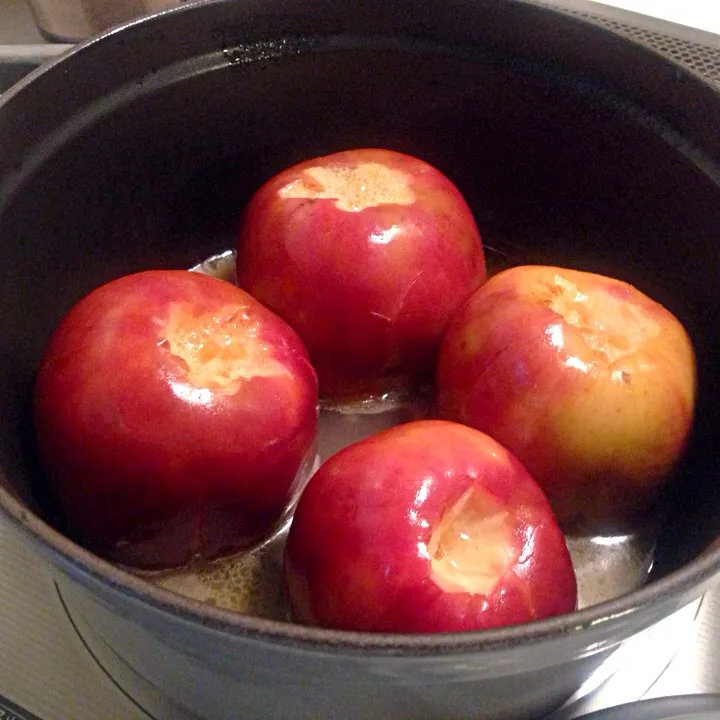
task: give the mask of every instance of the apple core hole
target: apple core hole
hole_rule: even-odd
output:
[[[285,372],[284,366],[269,355],[269,349],[258,336],[259,328],[257,321],[252,319],[245,308],[229,307],[196,315],[188,305],[180,304],[171,307],[164,337],[158,345],[176,357],[185,372],[187,381],[195,387],[219,391],[235,392],[242,381],[252,377],[277,375]]]
[[[511,516],[492,495],[481,489],[470,488],[446,511],[431,537],[428,547],[433,581],[445,592],[465,592],[484,595],[491,593],[497,584],[516,561],[517,554],[515,549]]]
[[[416,196],[409,186],[408,177],[404,172],[391,168],[379,163],[367,162],[351,166],[311,167],[305,170],[301,178],[297,179],[280,189],[279,194],[281,198],[308,199],[333,199],[338,209],[348,212],[358,212],[367,208],[388,204],[410,205],[415,202]]]
[[[610,365],[635,352],[644,343],[660,334],[660,327],[656,320],[638,306],[618,297],[599,286],[591,293],[585,293],[573,282],[559,274],[555,273],[549,286],[550,296],[548,307],[562,318],[564,322],[577,330],[585,345],[591,352],[602,355]]]

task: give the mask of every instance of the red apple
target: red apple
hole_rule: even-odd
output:
[[[317,424],[317,380],[301,341],[288,325],[236,286],[218,279],[184,271],[149,271],[122,277],[89,293],[66,315],[51,340],[37,378],[35,401],[36,430],[41,459],[70,526],[94,551],[126,564],[146,568],[177,567],[196,555],[212,558],[253,545],[279,521],[296,492],[296,478],[314,444]]]
[[[338,629],[380,632],[435,632],[474,630],[525,622],[575,610],[576,581],[565,541],[545,497],[525,468],[507,451],[487,435],[455,423],[440,421],[418,421],[395,427],[346,448],[329,459],[310,480],[299,501],[287,541],[284,565],[287,591],[295,621]]]
[[[460,192],[444,174],[420,159],[388,150],[360,148],[302,162],[278,174],[257,191],[246,210],[238,241],[238,284],[285,319],[304,340],[319,376],[321,397],[342,398],[376,394],[432,378],[439,340],[451,313],[485,278],[484,251],[474,219]]]
[[[680,322],[666,309],[625,282],[594,274],[553,267],[521,266],[498,273],[468,300],[450,323],[442,344],[437,373],[438,404],[443,417],[472,426],[489,434],[518,457],[545,490],[560,521],[567,528],[591,528],[623,524],[648,507],[683,451],[692,424],[695,387],[695,364],[692,344]]]

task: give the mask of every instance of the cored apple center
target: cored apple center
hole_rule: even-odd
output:
[[[302,199],[333,199],[338,209],[347,212],[358,212],[367,208],[388,204],[411,205],[416,198],[409,185],[408,178],[405,173],[374,162],[364,162],[355,166],[319,167],[311,167],[305,170],[302,176],[280,189],[278,194],[283,198]]]
[[[503,510],[498,501],[486,491],[471,486],[445,512],[439,524],[432,534],[428,546],[433,581],[445,592],[466,592],[483,595],[491,594],[499,582],[516,561],[517,555],[513,533],[513,518],[507,510]]]
[[[549,291],[548,307],[560,316],[563,322],[577,330],[584,346],[580,347],[577,343],[570,347],[561,324],[549,326],[546,331],[552,346],[570,351],[567,364],[586,373],[591,365],[599,361],[608,366],[612,380],[627,383],[632,381],[631,373],[623,366],[623,361],[639,349],[644,343],[660,335],[660,328],[657,321],[637,307],[600,289],[595,289],[592,295],[585,293],[574,283],[556,273],[548,287]]]
[[[195,314],[191,305],[183,303],[171,305],[163,338],[159,345],[167,348],[170,353],[181,362],[185,370],[185,380],[194,387],[229,394],[235,393],[244,381],[253,377],[265,377],[278,375],[288,371],[283,365],[269,356],[269,347],[259,338],[259,323],[251,317],[246,308],[234,306],[223,307],[216,311]]]

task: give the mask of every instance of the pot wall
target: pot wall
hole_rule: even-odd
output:
[[[91,629],[84,641],[112,650],[104,655],[104,666],[112,676],[129,679],[131,696],[146,683],[203,720],[268,720],[448,720],[522,720],[541,717],[563,703],[607,656],[610,650],[558,665],[547,665],[540,659],[522,664],[524,668],[516,674],[513,661],[505,665],[503,657],[491,658],[484,653],[464,654],[456,657],[408,660],[390,657],[363,658],[330,653],[325,656],[291,647],[281,647],[216,633],[156,615],[146,617],[147,628],[120,616],[131,608],[107,608],[87,588],[73,582],[63,574],[57,576],[57,585],[71,617]]]
[[[200,624],[184,616],[182,609],[157,608],[150,598],[130,597],[121,590],[111,588],[57,556],[52,558],[58,589],[71,619],[91,629],[85,641],[99,646],[107,670],[127,679],[141,690],[145,683],[204,720],[223,720],[240,717],[250,720],[432,720],[522,720],[541,717],[561,705],[617,646],[620,638],[627,638],[672,614],[709,586],[710,582],[633,612],[606,620],[590,630],[579,628],[561,638],[511,643],[506,647],[432,654],[401,654],[390,647],[383,652],[331,647],[248,635]]]

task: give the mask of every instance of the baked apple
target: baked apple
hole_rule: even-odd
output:
[[[554,267],[520,266],[498,273],[473,295],[453,318],[442,343],[437,372],[438,405],[442,416],[486,432],[516,455],[546,492],[558,518],[566,529],[582,530],[623,525],[648,509],[682,453],[692,425],[696,379],[693,347],[685,329],[672,313],[629,284],[600,275]]]
[[[319,377],[321,398],[350,399],[402,389],[432,378],[439,340],[449,318],[460,303],[485,280],[486,269],[481,239],[471,212],[458,189],[443,173],[420,159],[389,150],[360,148],[301,162],[270,179],[255,194],[245,212],[237,244],[239,285],[286,320],[304,340]]]
[[[307,462],[312,462],[317,425],[317,380],[302,342],[286,323],[234,285],[205,275],[183,271],[149,271],[126,276],[103,285],[79,301],[65,317],[52,338],[36,380],[35,419],[39,452],[51,487],[74,534],[96,552],[126,565],[150,569],[182,565],[195,556],[213,558],[252,546],[276,526],[292,502]]]
[[[544,494],[520,462],[494,440],[479,431],[455,423],[429,420],[403,424],[345,448],[326,461],[310,480],[299,501],[286,544],[284,567],[287,592],[295,621],[337,629],[402,633],[476,630],[525,622],[575,610],[576,580],[565,541]]]

